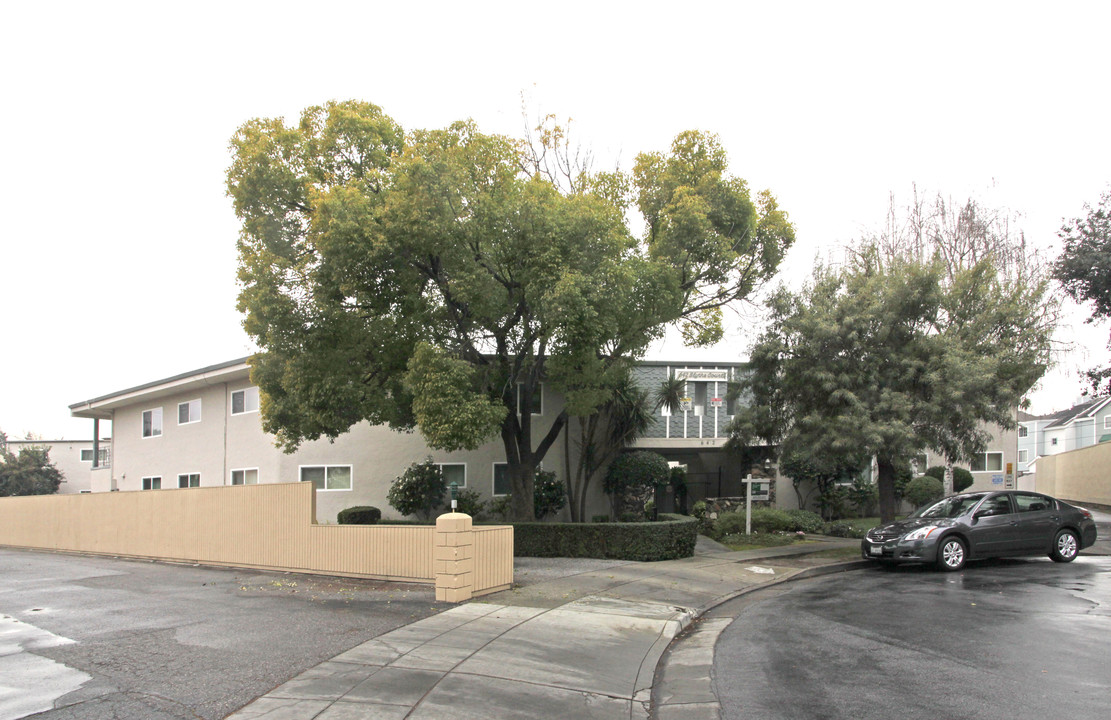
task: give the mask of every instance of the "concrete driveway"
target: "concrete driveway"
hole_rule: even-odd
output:
[[[0,720],[13,720],[36,713],[42,718],[166,720],[221,718],[308,668],[379,635],[448,608],[436,602],[431,587],[147,562],[7,549],[0,551]]]

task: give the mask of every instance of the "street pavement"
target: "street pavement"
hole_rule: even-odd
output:
[[[694,558],[653,563],[603,563],[583,572],[581,561],[561,567],[560,561],[518,559],[516,586],[374,638],[300,674],[228,717],[232,720],[342,720],[352,718],[588,718],[629,720],[650,717],[654,681],[660,661],[672,640],[706,610],[750,590],[794,578],[854,567],[835,558],[814,558],[816,551],[860,545],[858,540],[830,540],[738,553],[701,538]],[[658,718],[717,717],[716,700],[709,692],[712,645],[708,657],[688,658],[686,653],[674,654],[656,683]]]

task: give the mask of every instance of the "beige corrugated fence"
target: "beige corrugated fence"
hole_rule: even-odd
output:
[[[1082,504],[1089,503],[1111,507],[1111,443],[1102,443],[1095,445],[1058,454],[1042,456],[1036,461],[1035,487],[1037,491]]]
[[[435,584],[434,550],[437,531],[434,526],[324,526],[315,524],[315,489],[311,483],[283,483],[245,486],[0,498],[0,545],[218,565]],[[461,600],[512,586],[513,530],[508,526],[488,526],[475,529],[476,570],[469,591],[457,595]]]

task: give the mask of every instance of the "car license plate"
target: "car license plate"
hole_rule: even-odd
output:
[[[870,554],[875,556],[882,555],[883,551],[882,545],[872,545],[869,549]]]

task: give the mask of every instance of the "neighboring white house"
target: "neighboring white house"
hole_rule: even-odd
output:
[[[20,449],[27,447],[44,447],[48,449],[50,460],[63,476],[63,480],[58,489],[58,494],[70,494],[90,491],[93,453],[93,442],[89,440],[15,440],[9,439],[5,442],[11,452],[18,455]],[[110,464],[107,441],[101,441],[107,443],[100,448],[101,465]]]
[[[1021,472],[1033,474],[1037,458],[1091,446],[1111,439],[1111,397],[1099,397],[1075,405],[1059,412],[1037,416],[1019,413],[1019,468]]]
[[[430,449],[418,432],[404,433],[362,422],[335,440],[306,441],[292,454],[283,453],[260,425],[258,388],[251,384],[246,357],[86,400],[70,406],[72,416],[92,419],[97,432],[100,420],[112,420],[112,438],[109,442],[110,466],[92,468],[91,491],[135,491],[185,487],[283,482],[312,481],[317,485],[317,517],[319,522],[334,522],[338,511],[357,505],[372,505],[395,517],[385,497],[390,485],[412,463],[429,457],[442,465],[448,479],[491,499],[509,491],[504,448],[499,438],[473,451],[445,452]],[[649,448],[689,466],[692,481],[704,491],[700,495],[736,492],[743,470],[722,451],[731,414],[724,397],[726,385],[740,366],[736,363],[700,366],[645,362],[635,374],[646,389],[671,374],[685,379],[690,408],[674,416],[658,409],[656,423],[636,447]],[[542,386],[540,402],[533,409],[533,433],[545,433],[563,408],[562,396]],[[554,445],[543,461],[543,467],[564,479],[567,457],[577,452],[578,423],[571,421],[569,438]],[[606,512],[609,506],[597,481],[588,500],[588,514]]]

